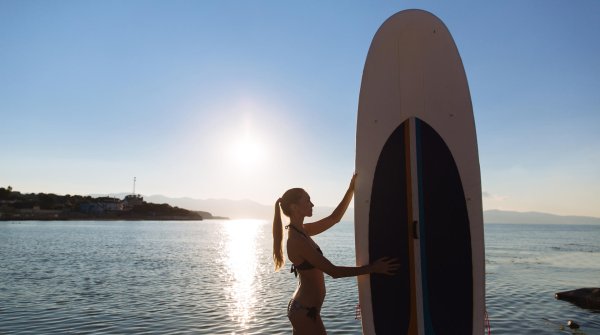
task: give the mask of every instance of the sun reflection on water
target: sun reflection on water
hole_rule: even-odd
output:
[[[226,258],[225,262],[229,275],[229,280],[225,288],[231,301],[229,310],[229,314],[233,321],[237,322],[242,328],[246,328],[247,324],[255,315],[254,307],[257,299],[255,295],[257,281],[255,280],[258,265],[257,254],[257,239],[260,228],[261,221],[253,220],[233,220],[224,223],[226,240],[225,253]]]

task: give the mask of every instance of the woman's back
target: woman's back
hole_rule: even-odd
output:
[[[326,292],[324,276],[324,272],[316,268],[302,257],[298,243],[309,243],[311,246],[320,251],[319,247],[309,237],[300,235],[299,233],[293,233],[288,235],[287,247],[288,257],[293,264],[292,267],[296,271],[299,281],[298,287],[293,295],[294,299],[307,304],[320,307],[324,300]]]

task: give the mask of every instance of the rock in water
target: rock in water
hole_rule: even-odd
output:
[[[555,298],[561,300],[567,301],[572,303],[582,308],[600,310],[600,288],[583,288],[574,290],[571,291],[559,292],[555,294]]]

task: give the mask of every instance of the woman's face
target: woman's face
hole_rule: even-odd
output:
[[[314,205],[311,201],[309,195],[305,192],[295,205],[297,214],[307,217],[311,217],[313,213],[312,212]]]

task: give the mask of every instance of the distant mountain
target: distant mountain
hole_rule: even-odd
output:
[[[145,201],[155,203],[166,203],[170,205],[194,211],[201,211],[208,212],[217,217],[227,217],[233,219],[252,218],[256,219],[273,220],[274,205],[265,205],[249,200],[211,199],[195,199],[187,197],[181,198],[172,198],[160,195],[152,195],[143,197]],[[565,216],[536,212],[523,212],[496,210],[488,210],[483,213],[485,223],[498,223],[545,224],[600,224],[600,218],[581,216]],[[322,218],[328,215],[333,211],[334,207],[315,207],[313,218],[317,219]],[[343,220],[353,220],[353,211],[351,207],[346,213]]]
[[[600,218],[583,216],[565,216],[536,212],[520,212],[512,211],[488,210],[484,212],[484,222],[489,223],[510,223],[533,224],[600,224]]]
[[[165,203],[182,208],[195,211],[204,211],[209,212],[215,216],[227,217],[233,219],[242,219],[246,218],[272,220],[274,213],[274,204],[271,206],[265,205],[249,200],[210,199],[195,199],[186,197],[182,198],[171,198],[160,195],[143,196],[145,201],[156,203]],[[322,218],[330,214],[335,209],[332,207],[315,207],[313,211],[313,217],[318,218]],[[349,209],[343,219],[352,221],[353,217],[352,211]]]
[[[261,219],[272,218],[272,211],[269,207],[250,200],[209,199],[195,199],[187,197],[179,198],[171,198],[160,195],[143,196],[145,201],[156,203],[164,203],[194,211],[203,211],[208,212],[217,217],[225,217],[233,219],[252,218]]]

